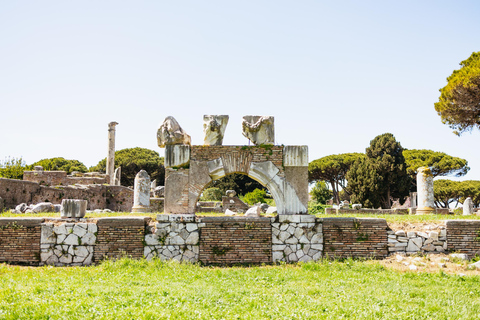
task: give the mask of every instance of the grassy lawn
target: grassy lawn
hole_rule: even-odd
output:
[[[401,272],[387,269],[376,262],[367,261],[323,262],[294,265],[219,268],[169,262],[122,259],[116,262],[109,261],[93,267],[42,267],[34,268],[0,265],[0,319],[201,319],[338,319],[347,318],[382,319],[477,319],[480,312],[480,276],[468,276],[448,275],[444,273],[423,273]]]

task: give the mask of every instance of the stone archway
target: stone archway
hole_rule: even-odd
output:
[[[308,146],[205,146],[167,145],[165,155],[166,176],[165,181],[165,213],[194,214],[197,200],[205,186],[211,182],[232,173],[239,173],[244,174],[257,181],[267,188],[271,193],[276,203],[278,214],[307,214],[308,200]]]

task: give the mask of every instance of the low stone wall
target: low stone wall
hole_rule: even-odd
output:
[[[54,223],[51,222],[42,224],[41,241],[41,258],[40,265],[71,266],[91,265],[93,261],[94,246],[96,245],[97,225],[93,223],[80,222],[76,223],[64,223],[55,225]],[[61,221],[58,219],[57,223]]]
[[[0,218],[0,263],[5,262],[28,265],[37,265],[40,260],[40,247],[41,225],[44,220],[43,218]]]
[[[272,231],[270,218],[221,217],[205,217],[200,219],[205,225],[202,229],[200,235],[200,250],[199,259],[202,263],[209,264],[227,264],[244,263],[249,264],[272,263]]]
[[[369,214],[388,215],[393,214],[406,215],[410,214],[411,215],[416,215],[416,208],[405,208],[383,209],[369,209],[361,208],[363,209],[338,208],[334,208],[330,207],[325,209],[325,214],[340,214],[338,215],[346,214]],[[445,215],[449,214],[449,208],[436,208],[435,213],[438,214]]]
[[[471,259],[476,255],[480,255],[480,220],[451,220],[446,222],[447,234],[447,249],[451,252],[466,253]]]
[[[109,217],[107,218],[99,218],[97,221],[98,234],[97,232],[96,246],[94,252],[94,260],[97,262],[104,259],[117,259],[126,256],[133,258],[144,258],[145,227],[151,219],[146,217]]]
[[[157,222],[153,223],[149,217],[113,217],[94,219],[28,218],[0,218],[0,262],[32,265],[76,266],[93,264],[107,258],[115,259],[125,256],[150,259],[157,257],[161,259],[226,265],[237,264],[259,264],[263,263],[316,261],[326,257],[331,258],[385,258],[388,254],[401,253],[405,254],[454,252],[465,253],[471,258],[480,253],[480,220],[461,220],[447,221],[445,225],[426,226],[420,231],[389,230],[385,219],[363,218],[317,218],[311,215],[281,215],[271,218],[225,217],[197,217],[193,215],[161,215],[157,216]]]
[[[147,233],[145,236],[145,242],[144,255],[147,260],[157,257],[163,260],[168,260],[173,259],[179,261],[197,262],[199,257],[199,231],[205,224],[196,222],[195,219],[175,220],[175,216],[163,215],[158,215],[156,224],[147,228]]]
[[[360,219],[352,218],[326,218],[322,220],[323,225],[324,247],[324,255],[337,258],[357,257],[374,258],[383,258],[388,255],[387,244],[387,231],[388,227],[385,219],[364,218]]]
[[[420,253],[444,253],[447,249],[447,233],[445,227],[439,227],[439,230],[426,232],[422,231],[412,231],[406,232],[403,230],[393,231],[391,230],[387,231],[388,237],[388,252],[401,252],[409,254]]]
[[[295,262],[299,261],[304,262],[321,259],[323,250],[323,236],[321,219],[317,219],[312,215],[281,215],[272,219],[272,256],[273,262],[277,262],[281,261],[288,262]]]

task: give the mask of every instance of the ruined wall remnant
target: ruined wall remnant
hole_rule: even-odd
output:
[[[12,209],[21,203],[33,204],[43,202],[50,202],[56,204],[61,204],[62,199],[82,199],[88,201],[87,210],[104,209],[109,209],[115,211],[130,212],[133,204],[133,190],[122,186],[113,186],[96,184],[90,185],[82,185],[60,186],[51,187],[43,186],[36,182],[25,181],[13,179],[0,178],[0,197],[4,199],[6,209]]]

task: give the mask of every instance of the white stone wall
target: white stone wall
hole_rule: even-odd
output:
[[[148,260],[157,257],[163,260],[168,260],[173,259],[179,261],[197,262],[199,255],[199,229],[206,224],[196,222],[189,219],[180,219],[183,221],[178,221],[174,215],[170,216],[164,216],[158,215],[159,221],[150,229],[151,233],[145,235],[144,257]]]
[[[42,226],[40,248],[41,246],[40,261],[40,265],[71,266],[79,266],[92,264],[93,254],[97,231],[97,225],[93,223],[66,223],[59,225],[55,225],[52,223],[44,223]]]
[[[413,231],[405,232],[404,230],[392,231],[387,231],[388,235],[388,249],[390,253],[404,253],[408,254],[423,253],[444,253],[447,249],[446,229],[442,226],[439,231]]]
[[[290,262],[295,262],[300,261],[305,262],[315,260],[313,261],[321,260],[323,249],[323,239],[322,224],[312,215],[279,215],[273,219],[272,226],[272,259],[274,263],[279,261]]]

